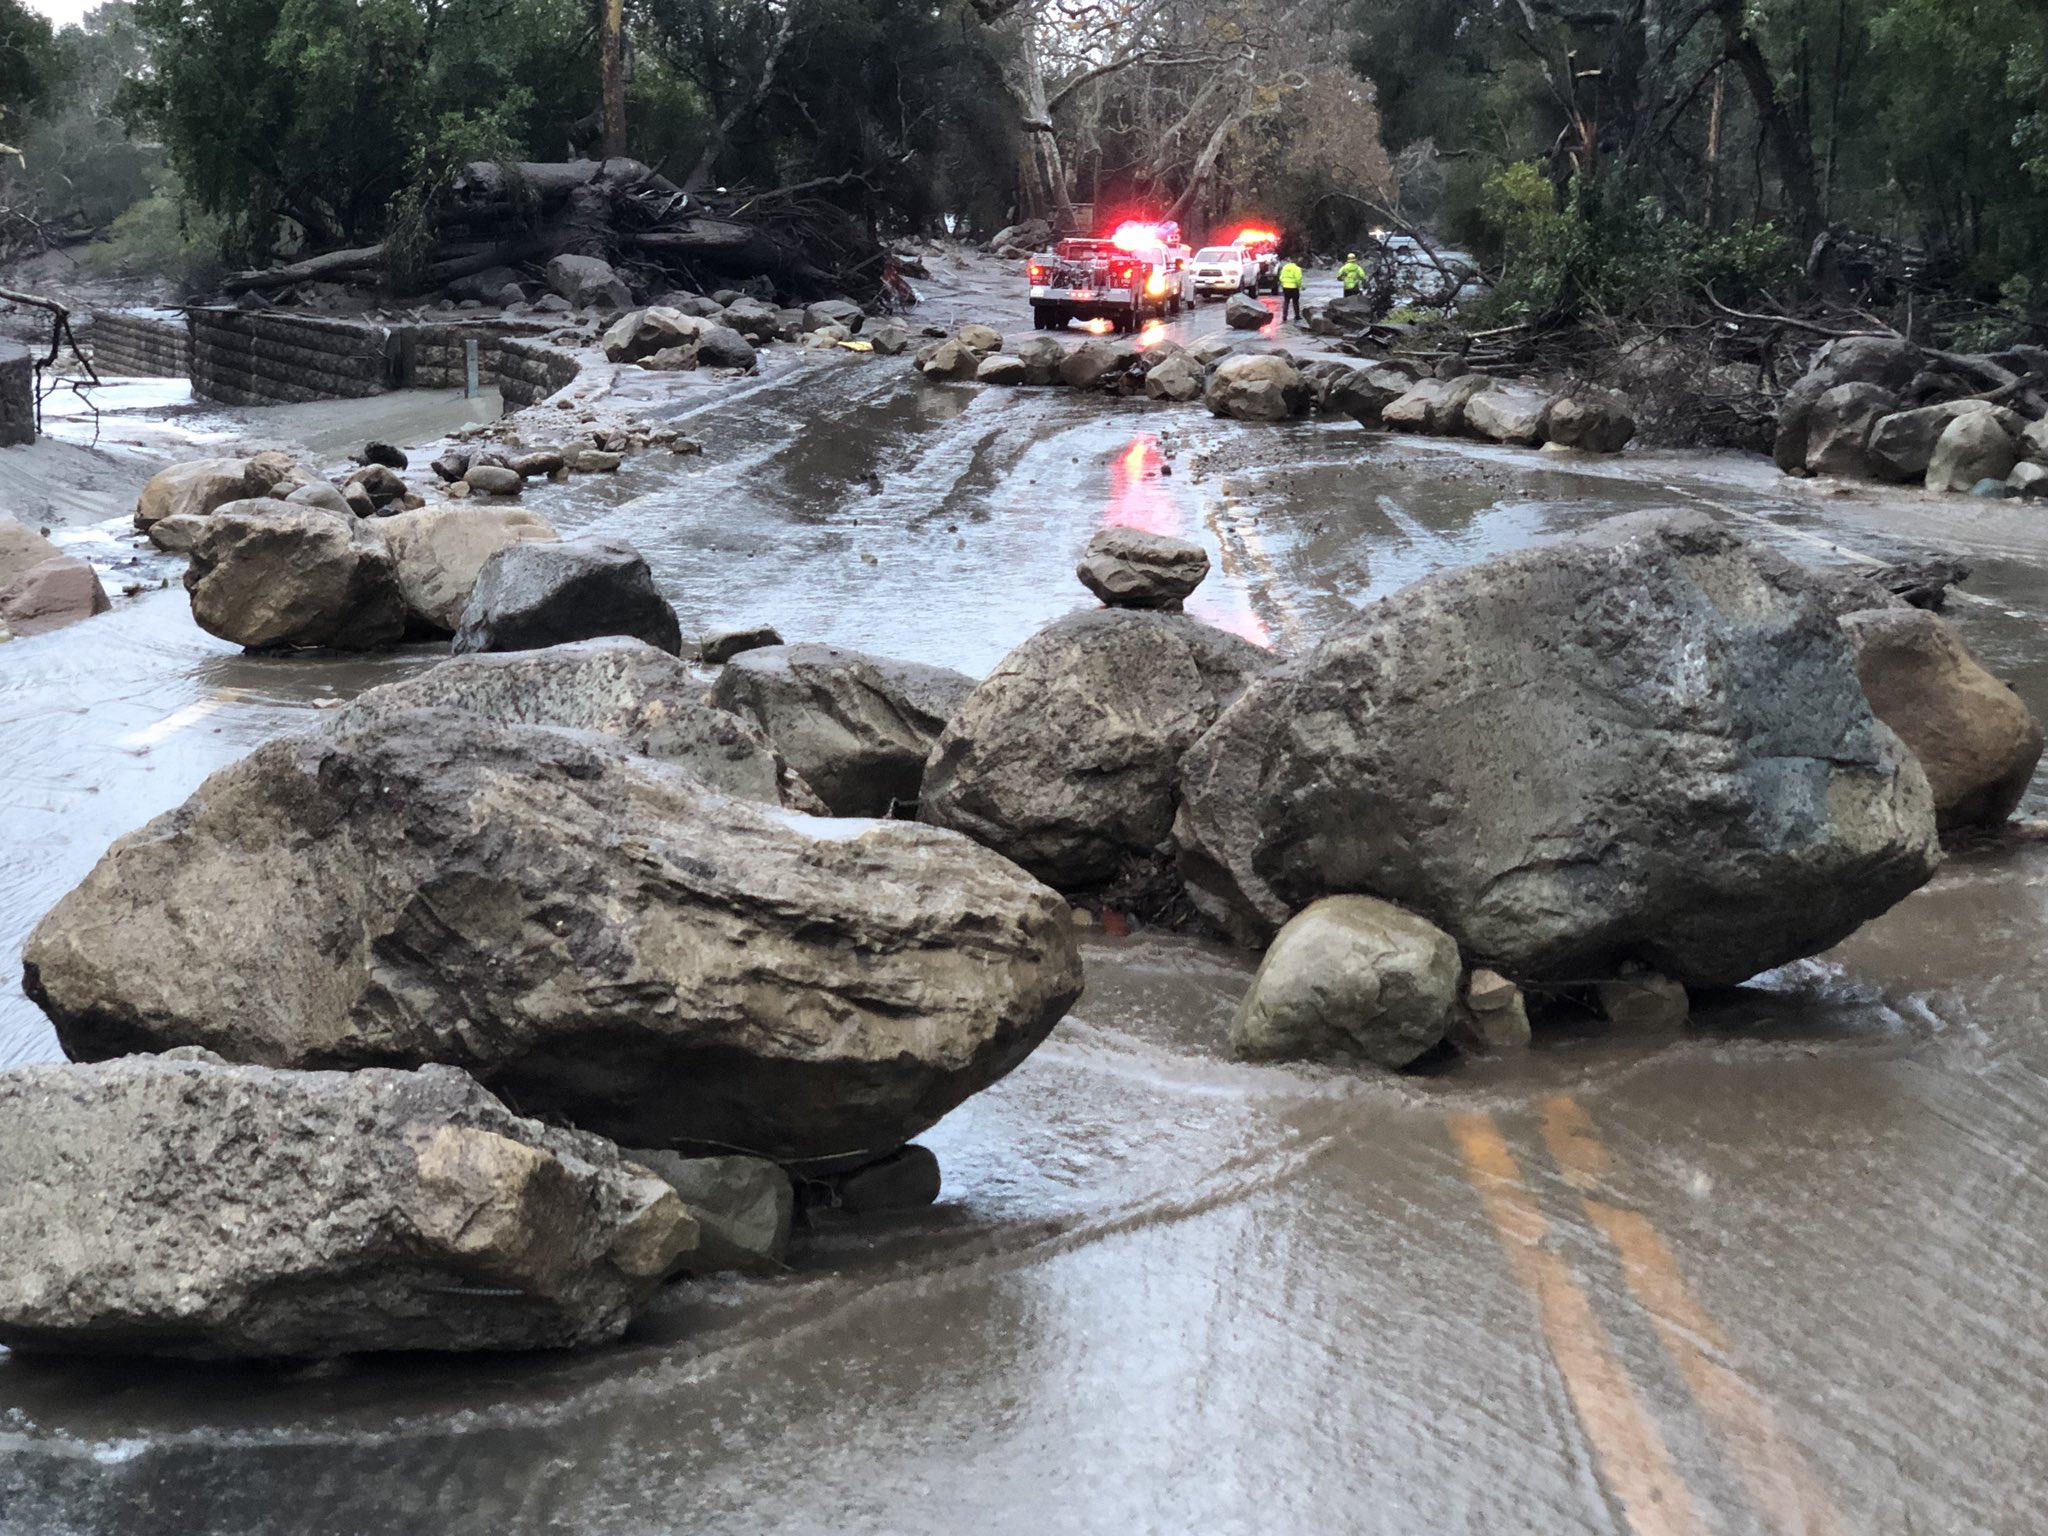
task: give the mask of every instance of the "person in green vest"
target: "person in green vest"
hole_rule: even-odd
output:
[[[1360,263],[1356,252],[1350,252],[1337,273],[1344,297],[1352,297],[1359,293],[1367,277],[1367,272],[1364,266]]]
[[[1303,277],[1303,269],[1292,257],[1285,259],[1279,270],[1278,279],[1282,300],[1281,321],[1285,322],[1290,316],[1298,322],[1301,318],[1301,304]]]

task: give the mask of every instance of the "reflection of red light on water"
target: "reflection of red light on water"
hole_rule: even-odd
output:
[[[1142,349],[1149,348],[1166,339],[1166,326],[1164,321],[1154,320],[1147,323],[1136,340],[1136,344]]]
[[[1083,323],[1082,330],[1097,335],[1109,334],[1113,328],[1112,322],[1105,318],[1096,318]]]
[[[1165,461],[1156,435],[1139,434],[1109,461],[1109,494],[1102,521],[1107,526],[1120,526],[1205,544],[1191,514],[1184,515],[1161,474]],[[1235,634],[1263,648],[1271,649],[1273,642],[1265,623],[1238,590],[1237,582],[1217,579],[1225,573],[1215,573],[1189,600],[1189,609],[1206,622]]]

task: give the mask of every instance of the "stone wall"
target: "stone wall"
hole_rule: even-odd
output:
[[[176,310],[95,310],[86,332],[96,371],[103,375],[188,378],[191,370],[191,343],[185,316]]]
[[[36,436],[36,414],[34,357],[26,346],[12,341],[0,340],[0,447],[32,444]]]
[[[514,322],[415,323],[392,326],[281,313],[195,307],[189,313],[192,341],[192,380],[195,394],[231,404],[257,405],[367,396],[405,387],[461,389],[466,379],[466,341],[477,340],[479,384],[500,389],[508,412],[530,405],[574,381],[580,369],[574,357],[538,340],[545,327]]]

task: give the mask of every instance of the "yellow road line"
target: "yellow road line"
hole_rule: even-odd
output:
[[[1448,1126],[1496,1232],[1513,1276],[1535,1299],[1546,1344],[1559,1369],[1574,1410],[1593,1449],[1599,1473],[1620,1502],[1634,1536],[1704,1536],[1705,1529],[1666,1444],[1613,1350],[1588,1298],[1561,1258],[1547,1247],[1548,1226],[1491,1114],[1477,1112],[1448,1115]]]
[[[1844,1536],[1846,1528],[1809,1463],[1777,1422],[1764,1398],[1732,1367],[1733,1352],[1726,1337],[1685,1285],[1672,1250],[1647,1217],[1598,1198],[1596,1191],[1610,1168],[1609,1155],[1583,1106],[1561,1094],[1544,1103],[1543,1133],[1553,1159],[1580,1197],[1588,1216],[1619,1253],[1630,1290],[1649,1317],[1664,1348],[1720,1438],[1754,1504],[1773,1529],[1791,1536]]]
[[[231,702],[244,696],[244,690],[231,688],[222,690],[186,705],[151,725],[118,740],[117,745],[128,750],[144,750],[157,744],[174,734],[206,718]]]

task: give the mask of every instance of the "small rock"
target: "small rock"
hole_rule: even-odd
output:
[[[1970,489],[1968,494],[1979,499],[2007,499],[2015,497],[2020,493],[2003,479],[1987,477],[1977,481]]]
[[[550,476],[564,467],[564,459],[560,452],[552,450],[541,450],[520,455],[512,459],[508,467],[523,478],[538,478]]]
[[[1523,989],[1497,972],[1483,967],[1475,969],[1468,978],[1463,1002],[1449,1031],[1455,1044],[1468,1054],[1501,1054],[1528,1048],[1532,1036]]]
[[[698,1224],[698,1245],[682,1259],[682,1267],[692,1273],[776,1273],[784,1268],[796,1200],[789,1175],[773,1161],[749,1156],[689,1157],[664,1149],[627,1149],[622,1152],[628,1162],[646,1168],[667,1184]]]
[[[484,464],[473,464],[463,477],[473,491],[489,495],[508,496],[520,495],[525,480],[520,472],[510,468]]]
[[[699,660],[710,665],[722,665],[733,657],[747,651],[784,644],[782,638],[772,626],[764,624],[707,631],[702,637],[699,646]]]
[[[980,357],[984,357],[1001,352],[1003,348],[1003,336],[990,326],[970,323],[959,328],[953,337],[963,347]]]
[[[1959,492],[1971,490],[1987,478],[2002,483],[2020,459],[2016,444],[1993,411],[1972,411],[1950,420],[1936,441],[1924,479],[1928,490]]]
[[[815,1198],[820,1191],[814,1188],[806,1192],[811,1201],[854,1214],[923,1207],[936,1202],[943,1182],[936,1154],[914,1142],[879,1160],[850,1172],[805,1181],[812,1186],[822,1186],[823,1200]]]
[[[1093,535],[1075,571],[1083,585],[1109,607],[1178,609],[1208,574],[1210,563],[1206,549],[1186,541],[1121,526],[1106,528]]]
[[[978,382],[995,385],[1015,386],[1025,384],[1027,377],[1026,365],[1022,357],[998,353],[984,358],[978,366],[975,377]]]
[[[618,453],[589,448],[564,449],[563,456],[565,467],[579,473],[614,473],[623,463],[623,456]]]
[[[1678,1028],[1684,1024],[1690,1012],[1686,990],[1681,984],[1656,972],[1641,970],[1599,983],[1596,990],[1602,1013],[1609,1021],[1626,1030],[1656,1031]]]
[[[2048,465],[2030,460],[2017,464],[2007,478],[2007,485],[2018,495],[2033,498],[2048,496]]]
[[[437,457],[430,463],[430,469],[443,482],[451,483],[461,480],[472,462],[473,455],[468,449],[456,449]]]
[[[410,466],[407,455],[395,445],[379,441],[372,441],[365,444],[357,461],[363,465],[377,464],[402,472]]]

